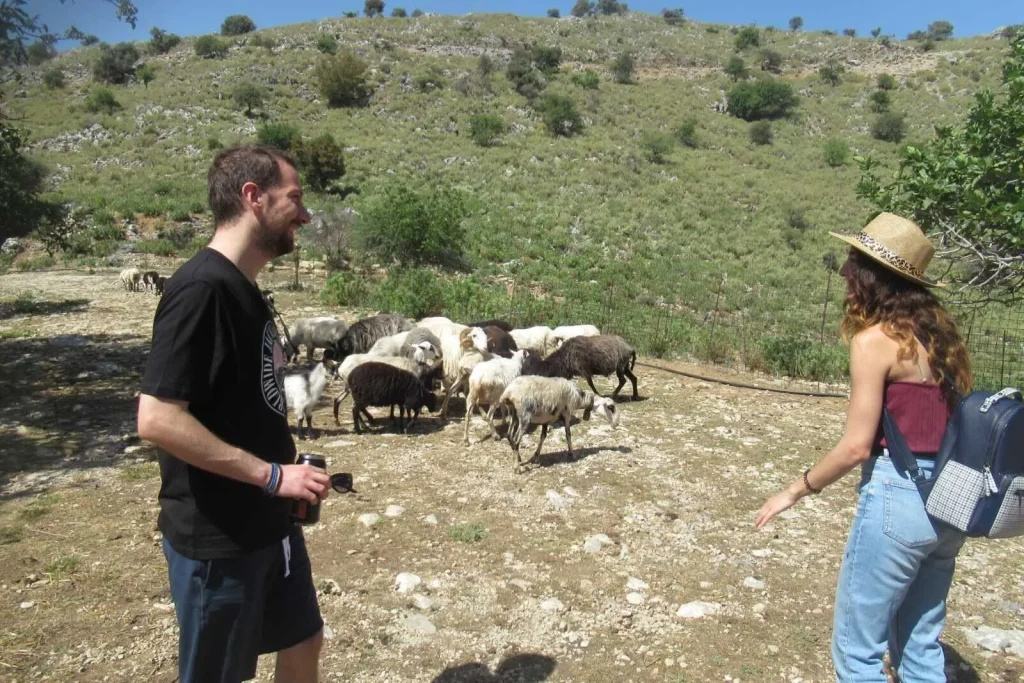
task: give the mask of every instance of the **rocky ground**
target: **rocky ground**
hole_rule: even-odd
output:
[[[752,531],[753,515],[763,500],[827,450],[842,432],[845,401],[737,388],[674,374],[672,368],[723,377],[717,369],[642,360],[637,369],[643,401],[623,403],[619,430],[592,421],[574,427],[577,461],[566,460],[563,435],[552,433],[539,464],[516,476],[507,444],[484,442],[462,447],[461,401],[447,425],[429,415],[408,436],[385,431],[355,436],[348,417],[335,427],[326,397],[314,417],[320,440],[300,446],[327,454],[331,471],[353,471],[358,494],[328,498],[319,524],[305,530],[328,633],[321,667],[323,680],[421,682],[575,681],[579,682],[832,681],[829,640],[835,579],[855,502],[854,475],[786,513],[763,532]],[[114,273],[47,272],[0,276],[0,673],[4,681],[175,681],[176,630],[156,524],[158,477],[151,450],[134,438],[134,398],[148,346],[155,296],[119,290]],[[1024,583],[1020,563],[1024,542],[969,542],[960,558],[945,637],[951,681],[1024,681]],[[286,319],[320,310],[312,294],[277,291]],[[259,680],[271,680],[272,661],[261,661]],[[765,377],[728,377],[772,387]],[[479,420],[472,434],[486,433]]]

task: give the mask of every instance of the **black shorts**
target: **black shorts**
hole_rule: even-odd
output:
[[[181,683],[234,682],[255,678],[258,655],[290,648],[317,634],[323,626],[301,527],[294,526],[286,539],[242,557],[225,559],[193,560],[176,552],[164,538],[163,545],[180,633],[179,648],[179,677]]]

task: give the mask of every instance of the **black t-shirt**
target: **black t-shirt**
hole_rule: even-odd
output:
[[[190,413],[220,439],[267,461],[289,464],[295,461],[296,448],[289,430],[283,384],[283,351],[272,316],[257,287],[246,278],[231,261],[213,249],[205,248],[175,272],[168,282],[155,314],[152,345],[142,383],[142,392],[159,398],[188,401]],[[266,496],[259,487],[195,468],[159,448],[161,478],[159,528],[175,550],[194,559],[235,557],[279,541],[288,534],[290,523],[290,501]]]

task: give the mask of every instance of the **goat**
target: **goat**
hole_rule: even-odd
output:
[[[417,376],[411,373],[381,362],[369,362],[357,366],[348,377],[348,386],[353,398],[353,406],[352,410],[354,429],[357,434],[361,434],[361,416],[365,416],[371,425],[373,420],[366,408],[371,406],[386,407],[400,406],[398,430],[404,433],[407,428],[404,422],[404,416],[407,410],[410,416],[409,428],[415,420],[424,406],[432,412],[436,410],[437,402],[436,396],[428,390]]]
[[[315,439],[316,435],[312,427],[312,413],[327,386],[331,376],[335,373],[338,364],[328,358],[310,369],[295,373],[289,374],[284,377],[284,387],[287,404],[291,406],[298,421],[298,434],[300,439],[305,439],[303,428],[304,417],[311,437]]]

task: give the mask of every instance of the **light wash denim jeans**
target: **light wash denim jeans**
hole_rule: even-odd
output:
[[[884,453],[863,464],[858,508],[848,538],[838,582],[835,606],[832,653],[839,683],[886,683],[882,658],[888,646],[893,667],[897,669],[902,683],[945,683],[944,656],[939,641],[946,617],[946,600],[955,568],[955,560],[966,538],[957,530],[941,525],[932,525],[913,480]],[[933,475],[934,460],[918,458],[918,464],[929,479]]]

